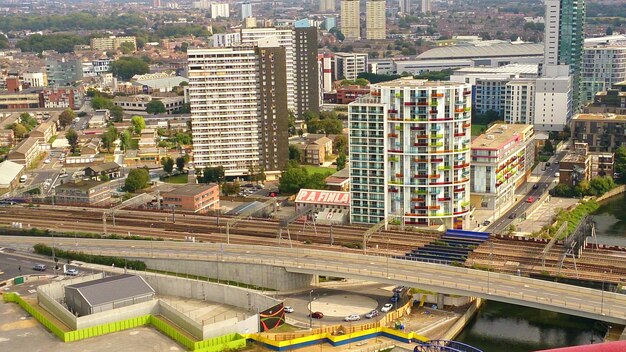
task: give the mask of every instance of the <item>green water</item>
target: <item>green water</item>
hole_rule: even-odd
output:
[[[606,325],[591,319],[581,318],[569,315],[497,302],[487,301],[481,308],[476,316],[456,339],[487,352],[527,352],[545,349],[588,344],[600,341],[606,332]]]
[[[596,231],[599,243],[613,245],[626,246],[626,194],[624,195],[614,197],[602,204],[598,210],[592,214],[595,222],[596,222]]]

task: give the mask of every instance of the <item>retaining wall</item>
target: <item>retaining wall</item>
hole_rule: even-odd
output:
[[[466,325],[473,317],[484,302],[481,298],[476,298],[472,304],[468,309],[448,330],[441,339],[444,340],[454,340],[459,333],[464,329]]]
[[[274,289],[280,291],[288,291],[308,287],[314,283],[314,275],[287,272],[284,268],[280,267],[250,264],[240,264],[226,263],[218,261],[203,261],[141,258],[145,262],[148,268],[163,271],[183,273],[216,279],[233,281],[261,287]]]
[[[598,202],[602,202],[610,198],[621,194],[626,192],[626,185],[620,185],[601,196],[596,199]]]
[[[76,329],[79,330],[101,325],[113,323],[119,321],[131,319],[142,316],[159,314],[158,300],[150,300],[152,301],[143,302],[124,307],[101,312],[75,318],[76,320]]]

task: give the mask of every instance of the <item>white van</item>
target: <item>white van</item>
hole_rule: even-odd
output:
[[[27,181],[28,177],[27,175],[22,175],[20,178],[19,182],[21,183],[25,183]]]

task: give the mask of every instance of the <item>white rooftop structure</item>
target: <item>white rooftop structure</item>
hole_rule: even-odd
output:
[[[536,56],[541,57],[544,53],[544,47],[542,43],[534,44],[536,43],[513,44],[507,43],[505,44],[483,45],[474,45],[439,47],[431,49],[417,56],[419,60],[437,59],[441,60],[458,59],[469,59],[489,57],[521,57]]]
[[[510,74],[518,74],[524,76],[536,76],[538,73],[538,64],[510,64],[506,65],[497,67],[476,67],[462,68],[456,71],[455,70],[455,74],[497,74],[501,73]]]
[[[19,164],[8,160],[0,163],[0,188],[10,188],[13,181],[21,172],[24,168],[24,165]]]

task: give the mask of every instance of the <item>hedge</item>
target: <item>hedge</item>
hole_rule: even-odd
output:
[[[135,260],[128,260],[118,257],[97,255],[93,255],[78,251],[68,251],[55,248],[55,257],[64,258],[70,260],[74,260],[110,266],[114,264],[117,267],[121,268],[128,267],[137,270],[146,270],[146,265],[143,261]],[[52,247],[40,243],[33,246],[36,253],[44,255],[52,256]]]

